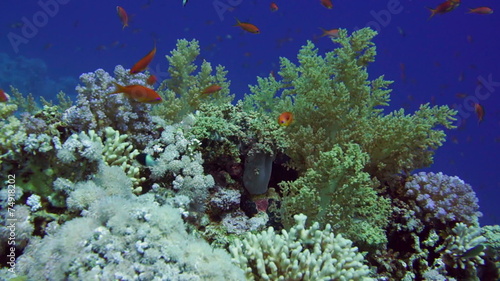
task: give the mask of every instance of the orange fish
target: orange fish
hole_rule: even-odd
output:
[[[293,114],[290,112],[283,112],[278,118],[278,124],[281,126],[288,126],[292,123],[293,119]]]
[[[128,16],[126,12],[122,7],[118,6],[117,5],[116,9],[119,17],[123,25],[122,30],[126,27],[128,26]]]
[[[0,89],[0,102],[7,102],[9,99],[9,95],[6,93],[5,93],[3,89]]]
[[[211,94],[216,92],[222,89],[222,87],[216,84],[214,84],[212,85],[207,87],[200,93],[203,94]]]
[[[238,26],[244,30],[251,33],[255,34],[259,34],[260,32],[260,30],[254,25],[249,23],[241,22],[237,19],[236,18],[237,22],[234,26]]]
[[[448,0],[440,4],[434,9],[428,8],[431,12],[429,19],[433,17],[436,14],[442,14],[447,13],[453,10],[459,6],[460,4],[460,0]]]
[[[278,7],[276,3],[272,2],[270,5],[270,9],[272,12],[276,12],[278,9]]]
[[[145,56],[136,63],[130,70],[130,74],[135,74],[144,71],[150,63],[154,57],[156,52],[156,43],[154,47],[146,56]]]
[[[325,36],[331,38],[338,38],[339,36],[339,29],[334,29],[328,30],[321,28],[320,28],[323,32],[323,34],[319,37],[323,37]]]
[[[334,8],[333,7],[332,1],[330,0],[320,0],[322,5],[327,8],[330,9]]]
[[[478,119],[478,124],[482,122],[485,114],[484,107],[481,105],[477,103],[474,103],[474,109]]]
[[[162,101],[162,99],[158,93],[152,89],[145,87],[141,85],[134,85],[122,86],[114,82],[113,82],[116,87],[115,91],[108,94],[112,94],[123,93],[127,97],[135,100],[142,103],[158,103]]]
[[[150,75],[146,81],[146,83],[150,85],[154,85],[157,81],[157,77],[154,75]]]
[[[492,14],[494,10],[488,7],[479,7],[477,8],[470,8],[468,13],[481,14]]]

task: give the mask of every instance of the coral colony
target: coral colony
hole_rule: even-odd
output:
[[[170,77],[156,89],[161,98],[154,99],[157,104],[146,103],[125,93],[111,95],[116,85],[148,87],[148,73],[130,74],[130,70],[118,65],[112,75],[101,69],[81,75],[74,104],[61,93],[59,105],[42,99],[43,108],[11,87],[11,100],[0,104],[0,160],[4,185],[0,193],[2,277],[8,280],[471,280],[497,280],[500,266],[500,226],[479,226],[479,203],[472,188],[458,177],[434,173],[410,174],[413,170],[430,166],[434,152],[446,139],[445,130],[454,128],[455,112],[446,106],[422,105],[413,115],[400,110],[388,113],[383,111],[390,101],[390,83],[383,76],[368,80],[367,66],[375,59],[376,49],[371,40],[377,33],[365,27],[349,35],[341,29],[333,40],[340,46],[322,56],[310,41],[299,52],[296,63],[281,57],[281,69],[275,76],[259,77],[243,100],[235,102],[223,66],[214,67],[206,60],[198,64],[199,46],[197,41],[179,40],[176,49],[167,56]]]

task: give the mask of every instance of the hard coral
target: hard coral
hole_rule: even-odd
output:
[[[309,228],[304,227],[307,217],[301,214],[294,217],[296,224],[288,231],[283,230],[281,234],[276,234],[272,226],[266,231],[256,234],[248,233],[244,235],[243,239],[236,239],[230,247],[234,262],[245,270],[247,280],[351,280],[370,280],[368,267],[364,263],[364,258],[353,245],[351,241],[333,233],[329,224],[322,230],[317,222]]]
[[[405,184],[406,192],[406,196],[414,200],[417,214],[424,222],[430,222],[437,219],[443,223],[450,222],[463,222],[469,225],[478,225],[478,217],[483,215],[479,212],[478,199],[470,185],[466,184],[463,180],[455,176],[448,176],[441,173],[429,173],[421,172],[412,176],[412,179]]]
[[[143,144],[152,139],[151,134],[153,130],[153,126],[150,115],[151,105],[138,102],[128,98],[121,94],[109,96],[109,93],[113,92],[115,88],[113,82],[123,85],[127,85],[136,84],[146,86],[147,75],[141,73],[133,76],[128,73],[121,65],[115,67],[114,78],[102,69],[99,69],[94,72],[83,74],[80,77],[82,85],[77,86],[78,98],[76,104],[65,111],[63,115],[63,119],[75,132],[87,131],[91,129],[95,131],[99,136],[104,136],[106,127],[111,127],[120,132],[128,134],[136,144]]]

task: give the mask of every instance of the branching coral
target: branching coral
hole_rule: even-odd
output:
[[[245,270],[247,280],[367,280],[373,280],[368,277],[369,269],[364,263],[364,258],[353,245],[351,241],[333,233],[330,225],[326,225],[322,231],[318,223],[314,223],[309,229],[305,225],[307,217],[301,214],[294,217],[296,224],[288,231],[282,230],[282,234],[276,234],[272,226],[268,230],[256,234],[248,233],[241,239],[236,239],[230,247],[234,262]]]
[[[215,75],[212,75],[213,68],[210,63],[204,60],[201,64],[200,71],[194,75],[197,67],[194,63],[200,52],[199,44],[197,40],[188,41],[184,39],[178,40],[176,49],[171,52],[171,55],[166,57],[170,64],[168,71],[170,75],[169,79],[165,80],[159,88],[159,90],[165,97],[165,102],[154,108],[153,113],[171,122],[179,122],[188,114],[192,113],[199,108],[203,104],[210,104],[221,105],[229,103],[233,100],[234,96],[229,94],[229,87],[230,83],[225,77],[227,71],[220,65],[216,67]],[[204,89],[213,85],[217,85],[222,88],[215,93],[205,94],[202,93]]]
[[[151,105],[138,102],[128,98],[121,94],[108,95],[115,90],[114,82],[123,85],[127,85],[136,84],[146,86],[147,75],[140,73],[132,76],[121,66],[116,66],[114,73],[114,78],[109,74],[103,70],[99,69],[92,73],[81,74],[80,78],[82,85],[77,86],[78,99],[75,105],[67,109],[63,116],[63,120],[76,132],[95,130],[99,136],[103,136],[105,127],[111,127],[130,136],[135,144],[141,144],[151,140],[151,131],[153,131],[153,126],[149,112],[151,109]]]
[[[455,176],[451,177],[438,173],[429,173],[421,172],[412,176],[410,181],[405,184],[406,192],[406,196],[410,198],[414,201],[417,214],[424,222],[430,222],[437,219],[443,223],[450,222],[463,222],[469,225],[478,225],[478,217],[483,215],[479,212],[478,199],[470,185],[466,184],[463,180]]]
[[[362,152],[359,145],[353,144],[335,145],[330,151],[321,153],[317,162],[301,177],[295,181],[283,184],[282,218],[285,226],[289,226],[291,214],[304,213],[312,220],[325,224],[330,223],[336,232],[341,233],[354,241],[363,245],[377,246],[387,242],[383,228],[387,225],[390,212],[390,201],[379,196],[373,187],[374,182],[370,179],[370,175],[362,170],[368,160],[368,155]]]
[[[135,164],[135,158],[139,153],[128,140],[128,135],[122,134],[110,127],[104,128],[105,135],[103,140],[98,136],[94,130],[90,130],[88,134],[82,132],[79,134],[74,134],[65,141],[57,152],[57,156],[62,163],[77,165],[81,165],[80,169],[87,167],[87,173],[94,170],[88,170],[89,166],[95,168],[97,162],[102,161],[111,166],[119,166],[127,174],[134,184],[136,193],[140,193],[143,188],[139,185],[146,179],[140,176],[140,170],[137,164]],[[82,165],[82,163],[87,163],[87,165]]]
[[[281,69],[278,73],[283,78],[277,81],[274,77],[259,78],[257,86],[250,87],[253,94],[245,97],[245,108],[266,112],[275,118],[282,112],[291,111],[295,117],[288,133],[291,145],[286,152],[293,160],[292,166],[303,173],[317,161],[321,152],[328,151],[334,144],[354,142],[360,145],[363,151],[369,153],[370,159],[366,166],[367,171],[381,179],[393,173],[422,167],[432,163],[432,151],[441,145],[445,138],[443,131],[434,129],[438,126],[453,127],[451,123],[455,112],[447,107],[430,107],[424,104],[414,115],[407,115],[401,110],[387,115],[383,114],[383,107],[388,105],[390,91],[387,87],[391,84],[382,76],[370,81],[366,70],[368,63],[374,61],[375,47],[371,41],[376,32],[366,28],[354,32],[350,38],[345,30],[339,30],[339,38],[333,40],[341,46],[321,57],[311,41],[301,49],[298,56],[298,66],[285,58],[281,58]]]
[[[477,264],[484,264],[482,257],[485,253],[481,250],[485,249],[482,244],[486,242],[486,238],[481,235],[481,228],[474,226],[468,226],[463,223],[458,223],[451,231],[450,235],[446,238],[443,245],[444,247],[444,258],[445,263],[454,268],[467,269],[474,272]]]

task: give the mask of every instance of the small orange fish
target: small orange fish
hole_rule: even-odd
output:
[[[150,85],[154,85],[157,81],[157,77],[154,75],[150,75],[146,81],[146,83]]]
[[[322,5],[327,8],[330,9],[334,8],[333,7],[332,1],[330,0],[320,0]]]
[[[154,57],[156,52],[156,43],[154,47],[146,56],[145,56],[136,63],[130,70],[130,74],[135,74],[144,71],[150,63]]]
[[[0,102],[7,102],[9,99],[9,95],[6,93],[5,93],[3,89],[0,89]]]
[[[142,103],[158,103],[162,101],[162,99],[158,93],[152,89],[145,87],[141,85],[134,85],[122,86],[114,82],[113,82],[116,87],[115,91],[109,94],[109,95],[113,94],[122,93],[127,97],[135,100]]]
[[[459,6],[460,4],[460,0],[448,0],[440,4],[434,9],[428,8],[431,12],[429,19],[433,17],[434,15],[438,14],[442,14],[447,13],[453,10]]]
[[[273,13],[274,12],[278,11],[278,7],[276,3],[272,2],[270,5],[270,9]]]
[[[292,123],[293,119],[293,114],[290,112],[283,112],[278,118],[278,124],[281,126],[288,126]]]
[[[222,87],[216,84],[214,84],[212,85],[207,87],[200,93],[203,94],[211,94],[216,92],[222,89]]]
[[[237,19],[236,18],[237,22],[234,26],[237,26],[248,32],[255,34],[259,34],[260,32],[260,30],[254,25],[250,23],[241,22]]]
[[[477,8],[470,8],[468,13],[481,14],[492,14],[494,10],[488,7],[479,7]]]
[[[324,36],[331,38],[338,38],[339,36],[339,29],[334,29],[328,30],[321,28],[320,28],[323,32],[323,34],[319,37],[326,37]]]
[[[117,6],[116,9],[119,17],[123,25],[122,30],[126,27],[128,26],[128,16],[125,10],[125,9],[120,6]]]
[[[478,119],[478,124],[482,122],[484,118],[485,113],[484,108],[483,106],[477,103],[474,103],[474,109]]]
[[[455,96],[456,98],[463,99],[467,97],[467,94],[466,93],[458,92],[460,93],[456,93]]]

